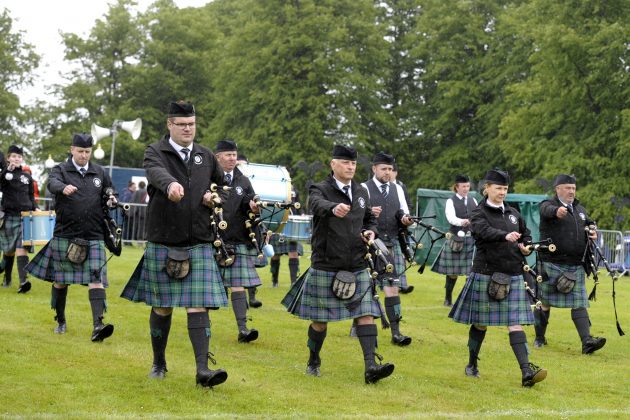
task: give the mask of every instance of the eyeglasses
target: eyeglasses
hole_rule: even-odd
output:
[[[183,123],[178,123],[172,122],[171,124],[183,129],[186,128],[187,128],[191,129],[195,127],[195,122]]]

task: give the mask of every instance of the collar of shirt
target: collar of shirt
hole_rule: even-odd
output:
[[[79,169],[84,168],[87,173],[89,162],[87,165],[83,166],[78,165],[74,160],[73,158],[72,161],[72,162],[78,173],[81,170]]]
[[[224,176],[229,175],[230,175],[231,179],[234,180],[234,171],[230,171],[232,172],[224,172]]]
[[[182,155],[181,150],[185,148],[189,150],[189,155],[191,154],[192,150],[192,144],[188,146],[185,147],[181,146],[174,142],[172,138],[169,138],[169,144],[177,151],[181,158]]]
[[[348,184],[345,184],[333,177],[339,189],[343,192],[343,187],[347,185],[351,186],[350,187],[349,193],[350,191],[350,194],[352,190],[352,186],[351,182]]]
[[[486,204],[490,207],[500,209],[504,212],[505,210],[504,204],[497,205],[492,203],[488,200],[486,200]]]
[[[569,205],[569,203],[566,203],[561,200],[558,197],[558,199],[563,206],[568,207]],[[573,206],[572,202],[571,205]]]
[[[461,195],[457,193],[455,194],[460,200],[464,200],[468,198],[467,197],[461,196]]]
[[[375,177],[373,177],[373,181],[379,190],[381,189],[381,185],[382,185],[386,184],[381,182]],[[391,183],[387,183],[388,186],[390,186],[394,183],[389,182]]]

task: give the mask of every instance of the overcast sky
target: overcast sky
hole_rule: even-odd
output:
[[[115,1],[97,0],[0,0],[0,10],[8,9],[14,25],[14,30],[20,30],[25,32],[24,36],[27,42],[34,45],[36,52],[42,57],[40,66],[36,72],[35,85],[17,92],[23,104],[32,103],[36,98],[45,99],[50,99],[45,92],[45,86],[63,81],[59,74],[63,67],[63,48],[59,31],[76,33],[84,38],[93,26],[96,19],[102,18],[108,9],[108,4]],[[206,4],[209,0],[175,0],[174,3],[179,7],[198,7]],[[135,0],[138,4],[137,10],[144,11],[154,0]]]

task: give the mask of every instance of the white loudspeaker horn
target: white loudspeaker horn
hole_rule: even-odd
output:
[[[110,128],[105,128],[97,125],[93,123],[91,127],[91,135],[95,141],[95,142],[103,138],[110,136],[111,132]]]
[[[120,128],[125,131],[129,133],[134,140],[138,139],[140,135],[142,127],[142,122],[141,118],[137,118],[136,120],[132,121],[125,121],[120,123]]]

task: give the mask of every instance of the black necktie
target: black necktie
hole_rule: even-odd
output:
[[[230,174],[225,174],[224,179],[227,185],[231,185],[232,177],[232,175]]]
[[[345,185],[342,189],[343,189],[344,193],[349,197],[349,191],[350,187],[349,185]]]
[[[80,172],[82,176],[83,177],[84,177],[86,173],[86,169],[84,168],[80,168]]]
[[[189,154],[190,150],[187,148],[182,148],[181,150],[181,154],[182,152],[184,156],[183,159],[184,162],[188,162],[189,158]]]
[[[567,204],[567,208],[570,213],[573,214],[573,208],[572,204],[568,203],[570,204]]]
[[[381,192],[384,198],[386,198],[388,195],[388,189],[387,191],[388,184],[382,184],[381,187]]]

